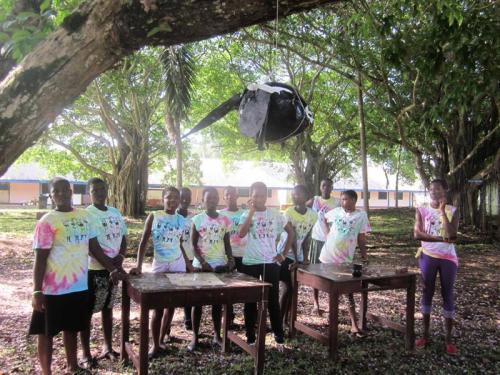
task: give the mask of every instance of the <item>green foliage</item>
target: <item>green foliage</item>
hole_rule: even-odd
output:
[[[40,2],[24,2],[28,8],[23,10],[21,3],[17,4],[13,1],[8,0],[0,1],[0,44],[2,47],[1,57],[6,58],[11,58],[18,62],[62,23],[67,16],[80,4],[84,1],[81,0],[44,0]]]

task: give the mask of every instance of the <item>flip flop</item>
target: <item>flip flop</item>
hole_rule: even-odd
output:
[[[114,361],[118,359],[119,359],[120,355],[121,354],[113,350],[110,351],[107,351],[103,353],[97,357],[98,360],[107,359]]]
[[[63,373],[66,375],[92,375],[92,372],[88,369],[82,367],[78,367],[75,371],[70,371]]]
[[[350,333],[353,337],[360,338],[364,338],[366,336],[364,332],[360,331],[350,331]]]
[[[422,338],[417,339],[415,342],[415,347],[418,348],[423,348],[427,347],[430,343],[431,342],[427,339],[422,337]]]
[[[457,355],[458,353],[458,349],[455,344],[450,343],[448,344],[446,344],[446,353],[449,355]]]
[[[95,357],[91,357],[89,358],[81,358],[78,362],[79,367],[83,370],[87,370],[87,371],[96,367],[97,367],[97,361]]]

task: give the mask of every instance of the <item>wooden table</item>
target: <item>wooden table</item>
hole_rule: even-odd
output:
[[[325,264],[311,264],[309,265],[302,265],[294,272],[293,277],[295,285],[292,298],[291,319],[291,329],[290,334],[293,338],[297,331],[301,331],[329,347],[330,358],[336,359],[338,346],[338,312],[339,298],[340,294],[356,293],[360,292],[362,294],[359,318],[359,327],[365,331],[367,317],[387,327],[403,332],[405,336],[405,345],[407,350],[413,350],[415,338],[414,327],[415,295],[416,279],[417,273],[404,271],[395,267],[379,266],[373,266],[363,267],[363,275],[356,278],[352,276],[352,266],[341,266]],[[329,334],[325,335],[298,321],[297,315],[298,291],[300,283],[325,292],[329,293]],[[394,289],[406,289],[406,325],[404,326],[376,315],[367,313],[368,303],[368,292]]]
[[[266,316],[268,295],[271,284],[262,282],[249,276],[237,273],[225,274],[213,274],[225,285],[215,286],[181,286],[174,284],[168,279],[167,274],[145,274],[138,276],[131,276],[128,281],[123,282],[122,311],[121,359],[125,361],[130,359],[140,375],[148,373],[149,320],[149,310],[188,306],[223,304],[224,310],[222,326],[223,342],[222,351],[226,353],[229,349],[228,339],[238,345],[253,357],[255,362],[255,374],[262,374],[264,365],[264,348],[266,328]],[[237,335],[228,331],[228,325],[230,321],[228,306],[234,303],[254,303],[258,303],[259,310],[257,336],[255,345],[249,345]],[[139,355],[135,353],[132,345],[129,341],[130,325],[130,298],[140,305],[140,328]]]

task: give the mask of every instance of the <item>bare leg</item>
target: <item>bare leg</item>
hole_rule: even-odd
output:
[[[202,314],[202,310],[203,306],[194,306],[192,309],[192,330],[193,334],[192,335],[192,339],[189,345],[188,344],[188,349],[189,351],[193,351],[195,350],[198,343],[198,336],[201,318]]]
[[[89,323],[86,330],[82,331],[79,333],[81,342],[83,357],[82,358],[82,362],[87,362],[85,363],[91,364],[92,358],[90,347],[90,336],[91,320],[92,316],[90,315],[89,319]]]
[[[106,358],[112,360],[117,360],[120,354],[113,350],[112,343],[113,314],[112,308],[103,308],[101,313],[103,329],[104,342],[103,351],[97,359],[102,359]]]
[[[288,324],[288,313],[290,308],[291,300],[292,288],[290,284],[286,282],[282,282],[283,288],[283,292],[281,296],[280,297],[280,310],[281,316],[280,316],[283,323]]]
[[[348,296],[349,304],[349,310],[348,308],[350,318],[351,320],[351,332],[354,333],[361,333],[361,330],[358,328],[355,307],[355,303],[354,299],[353,294],[349,294]]]
[[[166,308],[164,310],[161,327],[160,340],[160,346],[165,349],[164,341],[165,343],[165,336],[167,337],[167,341],[170,341],[171,323],[173,319],[175,311],[175,308]]]
[[[315,312],[319,315],[317,316],[322,316],[322,311],[319,306],[319,290],[317,289],[313,289],[314,308],[314,312]]]
[[[452,344],[452,337],[453,319],[451,318],[445,318],[445,343],[448,344]]]
[[[64,346],[66,354],[67,364],[68,370],[72,372],[78,370],[77,355],[77,333],[75,332],[63,331],[63,338]]]
[[[430,314],[423,314],[423,328],[424,326],[423,338],[428,341],[430,336]]]
[[[212,315],[214,330],[213,343],[218,345],[221,346],[222,344],[222,339],[220,334],[221,330],[221,312],[222,306],[220,305],[212,305]]]
[[[149,354],[148,352],[149,357],[153,357],[159,352],[160,348],[160,335],[161,321],[163,313],[163,309],[155,309],[152,316],[151,323],[151,327],[153,342],[153,346],[149,352]]]
[[[38,335],[38,355],[41,367],[42,367],[42,373],[45,375],[51,375],[51,366],[52,356],[53,342],[53,338],[46,335]]]

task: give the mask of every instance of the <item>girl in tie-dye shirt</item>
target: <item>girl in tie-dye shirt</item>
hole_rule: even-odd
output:
[[[416,221],[414,231],[415,238],[421,240],[421,247],[417,254],[423,285],[421,308],[424,326],[424,335],[416,341],[416,347],[424,347],[429,344],[430,316],[432,305],[432,299],[434,294],[436,275],[440,274],[441,293],[443,297],[443,315],[445,319],[446,334],[445,338],[447,354],[455,355],[458,351],[452,340],[452,329],[455,310],[453,290],[457,272],[458,262],[454,244],[457,235],[458,225],[458,217],[456,208],[446,204],[446,194],[447,186],[446,181],[438,179],[431,182],[429,189],[431,200],[430,206],[418,208],[416,212]]]
[[[348,190],[341,193],[341,206],[330,211],[325,216],[325,220],[330,226],[326,241],[319,258],[322,263],[335,264],[352,264],[356,246],[359,245],[362,260],[366,260],[367,255],[366,250],[366,239],[365,234],[371,231],[366,212],[356,209],[357,195],[354,190]],[[351,333],[357,335],[361,335],[362,333],[357,324],[353,294],[348,294],[349,309],[349,313],[351,320]]]

